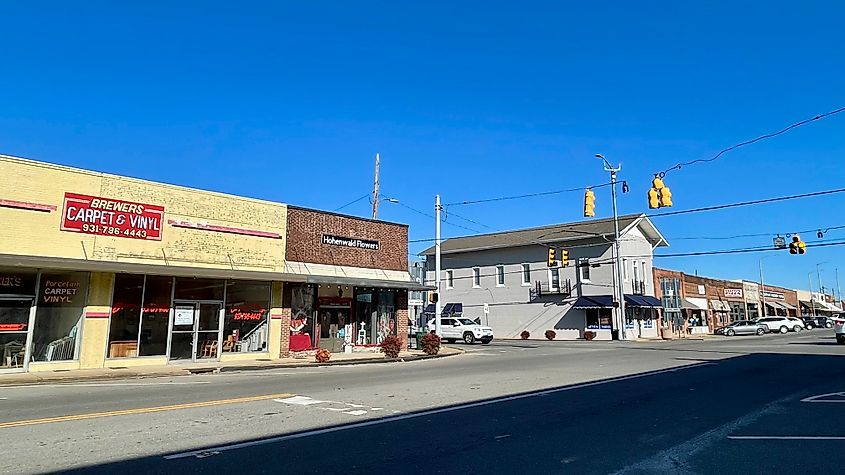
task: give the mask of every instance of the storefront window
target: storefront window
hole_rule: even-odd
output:
[[[267,351],[267,346],[269,327],[270,289],[272,284],[265,282],[229,281],[226,288],[226,308],[222,351],[227,352],[248,352]]]
[[[23,367],[25,359],[26,342],[29,329],[29,319],[35,293],[37,273],[33,271],[0,268],[0,369]]]
[[[134,357],[138,355],[138,343],[141,311],[145,277],[141,275],[118,274],[115,277],[112,301],[112,308],[109,335],[108,358],[127,357]]]
[[[358,333],[355,340],[358,345],[379,344],[389,335],[397,335],[397,327],[395,306],[396,302],[396,292],[391,290],[374,290],[358,292],[355,299],[355,316],[357,323]]]
[[[290,351],[296,351],[306,350],[314,346],[315,328],[315,321],[316,289],[314,285],[308,284],[289,284],[284,287],[283,300],[283,306],[291,309],[290,340]]]
[[[89,274],[85,272],[76,272],[56,273],[46,272],[42,274],[38,296],[38,303],[33,334],[33,342],[32,357],[34,361],[59,361],[76,359],[82,321],[83,311],[87,297]]]
[[[167,346],[169,319],[173,286],[173,278],[161,276],[147,276],[145,281],[138,354],[140,356],[160,356],[166,354]]]
[[[730,314],[730,321],[736,321],[745,319],[745,306],[743,302],[729,302],[730,308],[731,309]]]
[[[603,308],[599,309],[586,309],[586,324],[588,329],[612,329],[611,319],[612,321],[612,310],[608,308]]]

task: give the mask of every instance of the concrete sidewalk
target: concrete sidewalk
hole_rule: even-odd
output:
[[[317,363],[313,356],[306,358],[301,357],[297,358],[292,357],[260,361],[192,363],[134,367],[130,368],[111,368],[51,371],[47,372],[4,374],[0,375],[0,387],[27,385],[45,383],[62,383],[82,381],[96,381],[161,377],[238,371],[265,370],[271,369],[370,364],[404,362],[446,357],[464,353],[464,351],[456,348],[442,347],[438,355],[430,356],[418,350],[410,350],[401,353],[397,359],[390,359],[379,353],[334,354],[328,363]]]

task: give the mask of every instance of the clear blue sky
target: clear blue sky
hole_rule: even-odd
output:
[[[837,2],[519,2],[224,2],[29,2],[6,3],[0,45],[0,153],[331,210],[371,190],[373,154],[382,153],[382,193],[429,214],[436,192],[447,202],[577,187],[606,181],[595,152],[621,163],[632,192],[620,198],[621,212],[644,212],[651,173],[684,160],[709,157],[724,147],[845,104],[844,5]],[[689,167],[667,176],[678,209],[836,188],[844,186],[845,113],[731,153],[715,163]],[[786,232],[845,224],[845,194],[822,198],[655,220],[672,245],[662,253],[756,246],[771,243],[767,237],[726,240],[686,240],[677,238]],[[452,208],[452,212],[499,230],[581,219],[582,193]],[[793,257],[783,251],[765,260],[768,282],[807,287],[807,274],[823,261],[822,283],[831,287],[836,266],[845,274],[845,247],[832,247]],[[657,260],[660,266],[717,277],[757,279],[757,254]],[[412,240],[433,237],[433,220],[394,204],[384,203],[379,217],[410,224]],[[445,236],[469,233],[451,223],[487,230],[452,216],[443,227]],[[598,216],[610,214],[608,189],[598,190]],[[343,211],[366,217],[370,204],[364,199]],[[845,229],[828,233],[826,240],[845,240]]]

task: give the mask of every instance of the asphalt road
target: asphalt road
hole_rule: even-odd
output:
[[[6,455],[0,462],[4,473],[31,473],[71,469],[94,473],[371,473],[384,470],[411,473],[509,473],[528,470],[544,473],[835,473],[844,462],[845,420],[836,401],[845,401],[844,347],[836,345],[829,331],[817,330],[793,335],[650,343],[581,342],[498,342],[470,347],[467,355],[408,363],[264,371],[112,382],[0,388],[0,430]]]

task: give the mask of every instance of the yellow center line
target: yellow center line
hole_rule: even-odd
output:
[[[293,394],[284,393],[276,394],[244,397],[169,405],[131,409],[100,412],[44,418],[13,421],[0,423],[0,429],[7,428],[52,423],[100,418],[124,415],[142,414],[156,412],[195,408],[229,404],[244,403],[249,402],[291,397]]]

